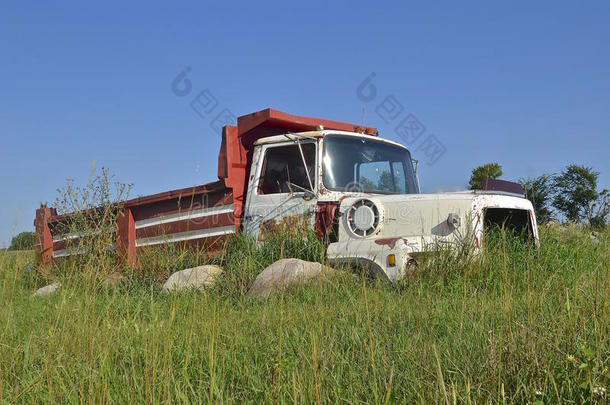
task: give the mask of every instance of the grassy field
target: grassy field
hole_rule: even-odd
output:
[[[102,288],[98,281],[113,268],[90,261],[45,272],[26,271],[33,258],[31,253],[0,253],[0,397],[4,403],[75,402],[155,403],[160,402],[257,402],[306,403],[314,402],[375,403],[526,403],[607,403],[610,392],[610,231],[598,235],[599,243],[592,243],[588,231],[556,226],[541,228],[541,247],[537,250],[499,235],[478,260],[444,255],[422,267],[418,275],[395,286],[350,275],[339,275],[330,281],[294,288],[265,300],[247,300],[243,294],[257,272],[272,261],[287,255],[320,260],[321,250],[314,240],[283,237],[259,247],[243,237],[232,241],[221,261],[226,270],[216,289],[207,292],[161,293],[157,281],[184,265],[205,261],[202,257],[157,258],[146,263],[150,271],[136,271],[128,282],[117,288]],[[32,292],[55,277],[63,281],[60,293],[44,299],[32,297]]]

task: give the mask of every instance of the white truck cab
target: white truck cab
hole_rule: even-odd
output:
[[[244,220],[244,230],[260,240],[265,233],[278,227],[305,224],[321,232],[327,243],[327,257],[331,263],[357,265],[367,268],[372,274],[384,276],[393,281],[400,279],[409,265],[415,262],[422,253],[441,245],[463,243],[465,238],[472,238],[476,249],[482,248],[485,229],[495,224],[503,224],[516,230],[527,232],[537,244],[537,227],[532,204],[521,195],[498,191],[471,191],[431,194],[421,194],[411,154],[405,146],[374,136],[359,133],[323,129],[318,131],[290,133],[263,138],[255,142],[250,170]]]

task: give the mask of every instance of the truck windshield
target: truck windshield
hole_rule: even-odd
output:
[[[328,135],[324,139],[323,176],[324,185],[329,189],[336,190],[390,194],[405,194],[418,193],[410,154],[407,149],[375,140],[337,135]]]

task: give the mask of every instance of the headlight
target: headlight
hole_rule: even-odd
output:
[[[374,233],[379,227],[381,220],[381,214],[379,208],[371,201],[366,199],[362,199],[355,202],[347,211],[346,219],[348,227],[353,234],[362,237],[368,236]]]

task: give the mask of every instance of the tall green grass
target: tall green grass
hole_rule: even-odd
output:
[[[296,287],[262,300],[249,300],[243,295],[258,272],[282,256],[323,261],[323,248],[313,235],[281,234],[259,246],[244,236],[229,241],[224,254],[213,257],[174,252],[182,261],[178,266],[169,253],[158,253],[159,262],[152,260],[146,265],[166,275],[181,264],[219,263],[226,269],[216,288],[205,292],[161,293],[156,280],[127,269],[118,269],[131,276],[129,282],[112,289],[83,275],[101,271],[90,266],[72,271],[58,268],[48,273],[25,271],[34,258],[29,254],[1,254],[0,284],[0,397],[4,403],[58,402],[178,402],[298,402],[508,403],[607,402],[610,389],[610,259],[608,230],[598,236],[599,243],[592,242],[587,231],[575,228],[543,227],[539,250],[501,233],[489,238],[486,251],[475,260],[445,253],[423,264],[415,276],[395,285],[348,274],[320,283]],[[57,277],[63,282],[59,294],[43,299],[31,297],[36,288]]]

